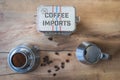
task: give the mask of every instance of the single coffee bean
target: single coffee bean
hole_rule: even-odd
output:
[[[57,52],[54,53],[57,55],[59,55],[59,53]]]
[[[64,61],[63,63],[62,61],[61,65],[65,65]]]
[[[48,73],[51,73],[51,70],[48,70]]]
[[[54,39],[51,37],[49,37],[48,40],[52,41]]]
[[[68,56],[72,56],[72,54],[70,53],[68,53]]]
[[[54,73],[53,76],[56,76],[56,73]]]
[[[69,63],[71,61],[67,59],[66,62]]]
[[[64,68],[64,66],[61,66],[61,68]]]

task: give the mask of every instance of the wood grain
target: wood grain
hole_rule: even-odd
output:
[[[120,1],[118,0],[68,0],[35,0],[20,0],[22,1],[14,0],[0,0],[0,53],[0,79],[3,80],[35,80],[66,80],[66,79],[73,80],[118,80],[120,77],[120,63],[119,65],[120,57],[120,5]],[[44,35],[43,33],[37,32],[36,28],[35,19],[34,15],[36,15],[36,10],[39,5],[68,5],[75,6],[76,8],[76,14],[81,17],[81,22],[77,25],[77,29],[76,30],[72,35],[68,36],[54,36],[52,41],[48,39],[50,37]],[[12,48],[21,43],[31,43],[39,46],[41,50],[49,50],[47,51],[40,51],[41,61],[42,64],[42,57],[46,56],[46,55],[50,57],[51,60],[53,60],[53,63],[44,67],[39,66],[35,71],[25,74],[18,74],[12,71],[9,67],[7,63],[7,57],[8,53],[11,49]],[[97,64],[93,65],[85,65],[77,61],[77,60],[75,56],[75,51],[76,47],[83,41],[90,41],[98,45],[102,50],[102,51],[107,53],[111,55],[112,59],[111,59],[107,61],[101,61]],[[65,68],[61,69],[57,72],[56,73],[54,67],[54,65],[60,65],[61,62],[65,62],[66,59],[69,59],[70,61],[69,63],[65,63]],[[50,69],[52,70],[51,74],[46,71]],[[60,54],[58,55],[54,54],[57,50]],[[67,52],[72,54],[72,56],[67,56]],[[53,75],[55,73],[57,74],[54,78]],[[48,51],[51,50],[53,51]]]

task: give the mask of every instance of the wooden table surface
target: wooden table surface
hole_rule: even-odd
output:
[[[67,0],[0,0],[0,80],[54,80],[104,80],[119,80],[120,76],[120,0]],[[36,8],[40,5],[67,5],[74,6],[76,9],[76,14],[81,17],[81,22],[77,25],[77,29],[72,35],[68,36],[59,36],[53,37],[53,40],[48,40],[49,36],[44,36],[44,34],[36,31],[35,17],[36,13]],[[40,64],[39,66],[35,71],[25,74],[18,74],[12,71],[8,66],[7,61],[7,57],[8,53],[12,48],[21,43],[29,43],[34,44],[39,46],[41,50],[53,50],[51,51],[41,51],[40,53],[41,59],[41,63],[43,62],[42,59],[45,56],[49,56],[52,61],[53,59],[53,64],[47,65],[43,67]],[[90,41],[96,44],[100,47],[102,51],[107,53],[111,55],[111,59],[106,61],[101,61],[97,64],[93,65],[85,65],[77,61],[76,57],[75,56],[75,51],[76,47],[83,41]],[[56,65],[60,66],[61,62],[65,62],[65,66],[64,70],[60,68],[60,70],[56,72],[54,68],[55,64]],[[57,50],[59,54],[59,55],[54,54]],[[71,61],[70,62],[66,63],[66,59]],[[48,70],[50,70],[53,72],[49,73],[48,74]],[[66,55],[71,52],[71,56]],[[54,77],[53,74],[57,74]]]

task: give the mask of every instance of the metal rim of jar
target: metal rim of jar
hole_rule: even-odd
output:
[[[95,64],[99,62],[101,58],[101,55],[102,55],[101,50],[95,44],[92,43],[89,43],[89,42],[84,42],[77,47],[77,49],[76,49],[76,56],[79,61],[85,64]],[[88,47],[95,46],[98,49],[101,54],[99,54],[99,59],[96,60],[95,62],[92,63],[86,59],[85,54],[86,53],[86,50]],[[78,51],[77,50],[84,50],[82,51],[82,56],[81,56],[83,59],[78,58]],[[86,43],[84,44],[84,43]],[[86,44],[86,45],[85,45]]]
[[[10,51],[8,55],[8,64],[10,68],[16,72],[20,73],[24,73],[32,71],[32,70],[36,69],[36,68],[39,64],[40,60],[39,53],[37,53],[38,51],[37,52],[38,48],[37,50],[33,45],[31,48],[31,45],[26,45],[22,44],[24,45],[20,45]],[[24,55],[26,60],[25,64],[19,67],[16,67],[13,63],[12,59],[15,54],[19,54],[17,53]]]

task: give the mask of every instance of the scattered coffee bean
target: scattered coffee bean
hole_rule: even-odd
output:
[[[40,65],[43,66],[43,64]]]
[[[48,65],[54,62],[51,60],[47,62]]]
[[[60,69],[59,66],[55,65],[54,67],[56,70],[54,71],[58,71]]]
[[[62,61],[61,65],[65,65],[64,61],[63,63]]]
[[[50,58],[47,56],[46,55],[43,59],[43,62],[47,64],[51,64],[53,61],[48,59]]]
[[[49,60],[49,63],[53,63],[52,59],[50,62]]]
[[[54,68],[57,68],[59,66],[55,65]]]
[[[44,63],[42,63],[41,66],[46,66],[46,64]]]
[[[50,57],[46,56],[43,58],[43,62],[45,62],[49,60],[49,58]]]
[[[69,53],[68,52],[68,56],[71,56],[73,54]]]
[[[64,68],[65,67],[65,63],[63,61],[61,64],[61,68]]]
[[[45,65],[49,64],[48,65],[50,64],[54,62],[48,58],[50,57],[48,56],[47,56],[43,57],[43,59],[44,64],[47,64]]]
[[[47,60],[50,58],[47,56],[46,56],[42,59]]]
[[[48,70],[48,73],[51,73],[51,70]]]
[[[57,52],[54,53],[57,55],[59,55],[59,53]]]
[[[61,68],[64,68],[64,66],[61,66]]]
[[[67,58],[66,62],[69,63],[70,62]]]
[[[52,41],[54,39],[51,37],[49,37],[48,40]]]
[[[56,73],[54,73],[53,76],[56,76]]]
[[[61,69],[59,68],[58,68],[54,71],[59,71]]]

